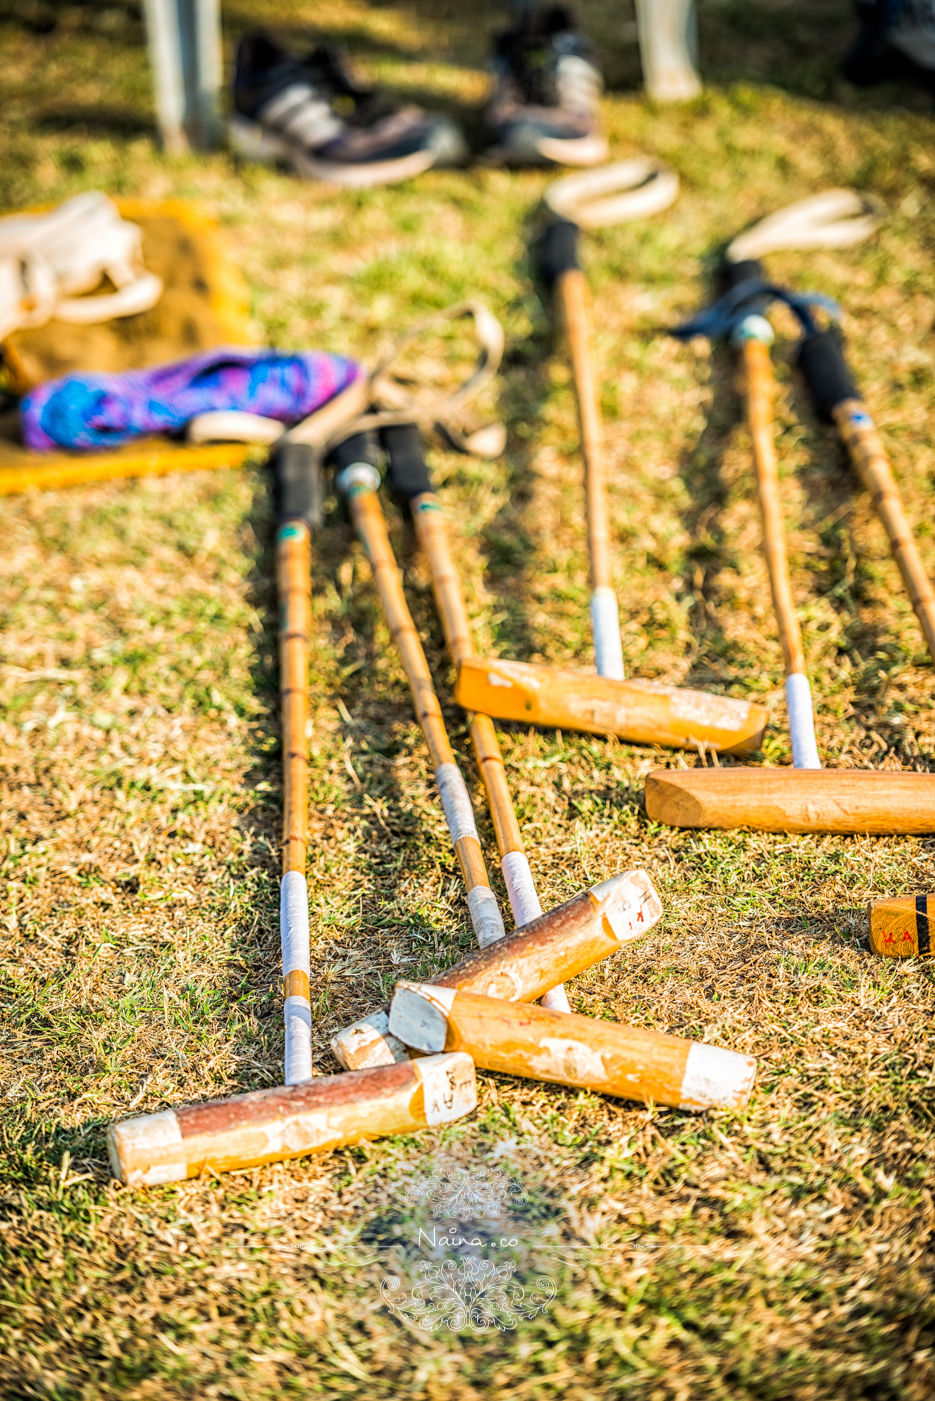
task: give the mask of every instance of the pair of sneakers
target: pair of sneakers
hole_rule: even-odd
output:
[[[432,167],[464,164],[470,154],[461,131],[449,118],[412,105],[398,106],[377,90],[360,85],[328,46],[319,45],[303,58],[295,58],[262,31],[245,36],[237,48],[230,139],[238,153],[259,160],[285,160],[301,175],[347,186],[374,186],[408,179]],[[599,100],[603,85],[601,75],[588,55],[589,45],[562,6],[525,10],[512,27],[496,37],[493,58],[495,90],[484,116],[490,142],[483,159],[491,163],[514,165],[540,164],[591,165],[606,159],[608,147],[599,127]]]

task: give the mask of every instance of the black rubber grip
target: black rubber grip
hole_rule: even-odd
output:
[[[724,293],[745,282],[754,280],[759,281],[767,281],[762,264],[757,259],[749,259],[736,262],[725,261],[722,265],[719,274],[719,280]]]
[[[395,493],[402,499],[408,502],[418,496],[435,491],[424,458],[424,448],[420,431],[416,424],[388,426],[381,431],[381,440],[388,457],[390,482]]]
[[[830,421],[834,407],[848,399],[859,399],[860,395],[844,357],[842,336],[836,326],[804,336],[799,345],[797,356],[797,364],[802,373],[817,413],[824,421]]]
[[[303,519],[312,530],[321,524],[323,509],[323,496],[320,459],[317,450],[306,444],[288,441],[274,450],[271,459],[274,476],[274,496],[278,520],[282,522],[292,519]]]
[[[330,449],[328,456],[328,462],[333,468],[336,474],[345,468],[357,463],[367,463],[376,466],[377,460],[377,447],[373,435],[368,432],[359,432],[351,435]]]
[[[532,246],[532,253],[537,273],[544,283],[551,288],[562,273],[579,268],[578,247],[578,226],[573,222],[563,219],[557,219],[548,225]]]

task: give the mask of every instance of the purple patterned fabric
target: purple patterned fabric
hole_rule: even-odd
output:
[[[342,356],[318,352],[284,352],[221,346],[185,360],[137,372],[72,374],[39,386],[21,401],[20,412],[23,440],[32,450],[95,449],[117,446],[142,436],[179,432],[194,417],[208,411],[237,409],[292,424],[305,418],[353,382],[363,372],[359,364]]]

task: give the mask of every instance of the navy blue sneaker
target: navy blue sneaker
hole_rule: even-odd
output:
[[[467,157],[467,146],[456,126],[444,116],[428,113],[413,105],[397,106],[377,90],[359,85],[328,46],[319,45],[302,60],[291,56],[262,31],[244,36],[237,50],[233,97],[235,110],[228,127],[233,149],[251,159],[285,161],[303,176],[345,186],[371,186],[407,180],[433,166],[461,164]]]

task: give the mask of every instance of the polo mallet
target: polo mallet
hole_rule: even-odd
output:
[[[553,290],[560,319],[565,326],[572,362],[584,469],[592,591],[590,611],[598,677],[537,665],[463,655],[459,667],[455,698],[469,711],[498,718],[599,734],[611,733],[635,742],[737,753],[751,752],[759,748],[767,718],[765,709],[750,703],[645,681],[624,681],[618,606],[612,586],[602,446],[602,428],[588,345],[587,290],[576,252],[579,228],[593,228],[651,215],[669,206],[678,195],[678,179],[673,171],[648,158],[641,157],[553,182],[545,199],[554,217],[535,248],[541,272]]]
[[[372,459],[375,454],[369,435],[361,432],[343,441],[333,452],[337,489],[347,502],[350,517],[371,565],[375,587],[410,686],[414,709],[431,757],[435,780],[448,829],[466,887],[471,921],[481,949],[502,938],[506,930],[487,873],[470,798],[452,749],[428,664],[407,604],[377,493],[381,477]],[[338,1059],[349,1068],[359,1068],[353,1057],[362,1037],[356,1025],[338,1033],[331,1043]],[[377,1045],[367,1064],[382,1063],[400,1049]],[[377,1035],[383,1032],[385,1015],[377,1012]],[[365,1037],[369,1045],[372,1022],[368,1019]]]
[[[798,362],[819,416],[826,421],[835,423],[862,484],[869,494],[886,532],[891,552],[898,567],[930,652],[935,660],[935,592],[927,575],[904,508],[902,497],[880,437],[855,384],[844,356],[840,331],[833,327],[806,333],[799,345]]]
[[[443,508],[435,492],[425,460],[421,435],[416,424],[387,427],[381,437],[388,457],[390,479],[395,493],[409,504],[418,539],[428,560],[435,598],[450,657],[456,669],[473,653],[470,623],[451,550]],[[495,830],[500,862],[515,925],[518,930],[543,913],[523,843],[493,722],[487,715],[473,714],[470,719],[470,732],[477,763],[483,779]],[[559,986],[547,993],[542,1004],[556,1011],[570,1011],[564,988]]]
[[[786,695],[793,754],[793,769],[656,771],[646,778],[647,815],[673,825],[721,827],[744,825],[766,830],[889,833],[935,832],[935,776],[906,773],[855,771],[820,772],[821,764],[815,739],[813,709],[799,625],[793,601],[777,473],[772,417],[774,385],[770,352],[774,332],[762,313],[772,300],[781,299],[796,313],[807,335],[816,329],[811,310],[816,304],[836,313],[835,305],[817,294],[794,294],[765,281],[758,257],[781,248],[848,246],[865,238],[877,223],[862,200],[851,192],[835,191],[781,211],[729,245],[725,275],[729,290],[714,308],[675,330],[680,337],[728,335],[741,351],[746,378],[747,412],[762,516],[766,557],[786,671]]]
[[[542,1007],[515,1004],[464,990],[400,981],[390,1007],[390,1028],[413,1049],[429,1053],[437,1048],[468,1053],[477,1067],[529,1079],[568,1085],[628,1099],[692,1110],[744,1108],[752,1090],[757,1061],[734,1051],[654,1031],[575,1014],[561,1016]]]
[[[674,171],[649,158],[639,157],[595,171],[566,177],[549,185],[544,198],[554,217],[537,240],[533,251],[540,275],[554,297],[557,317],[566,334],[575,390],[584,474],[588,543],[592,591],[590,609],[597,673],[601,676],[623,680],[624,668],[617,599],[612,584],[603,451],[603,429],[591,357],[587,283],[577,255],[580,227],[592,228],[648,216],[669,207],[678,196],[678,177]]]
[[[308,712],[311,599],[311,531],[320,524],[322,511],[321,456],[335,426],[344,422],[349,408],[361,408],[360,389],[355,383],[293,433],[282,436],[271,457],[277,513],[276,569],[280,608],[280,636],[279,641],[284,797],[280,922],[284,999],[285,1039],[284,1077],[286,1086],[299,1083],[312,1077],[310,981],[310,940],[308,894],[306,875],[308,811]]]
[[[285,1040],[284,1078],[286,1086],[299,1083],[312,1077],[309,914],[306,872],[308,815],[308,682],[311,606],[311,528],[320,523],[321,499],[316,462],[302,445],[285,445],[275,458],[277,498],[276,572],[280,607],[279,647],[284,796],[280,920],[284,998]]]

